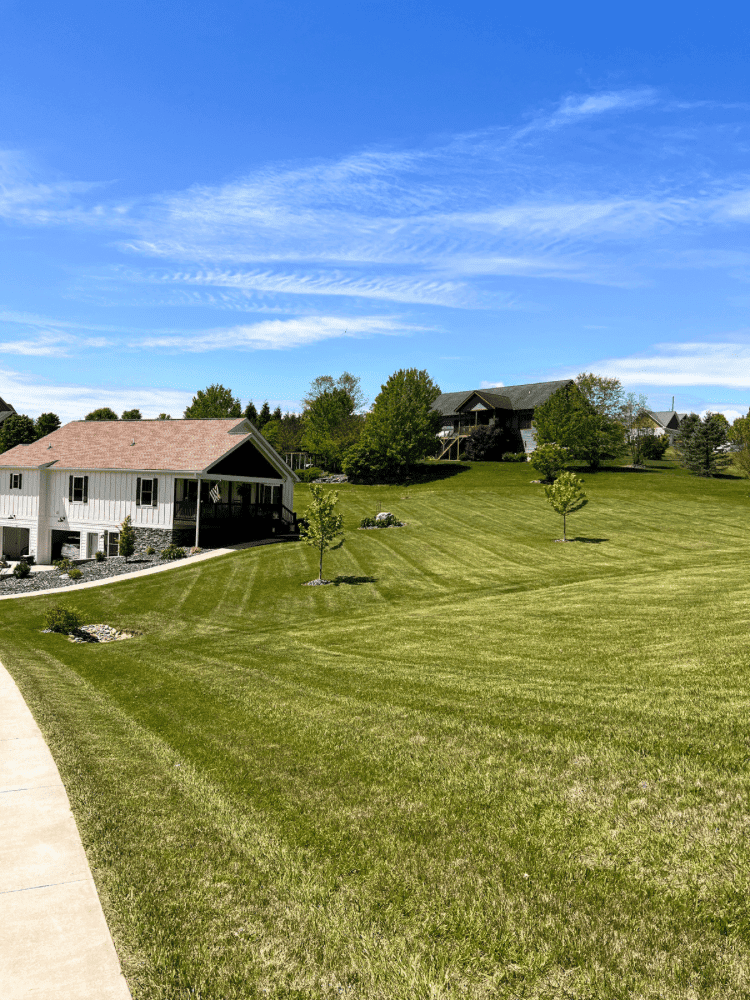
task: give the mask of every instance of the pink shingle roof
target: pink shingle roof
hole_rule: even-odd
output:
[[[53,468],[95,470],[154,470],[201,472],[237,445],[251,438],[257,441],[261,436],[242,418],[198,419],[123,421],[73,421],[29,445],[19,445],[0,455],[0,467],[23,468],[37,468],[53,464]],[[261,438],[259,450],[273,453]]]

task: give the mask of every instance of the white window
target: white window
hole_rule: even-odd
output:
[[[152,507],[157,505],[158,487],[158,480],[155,478],[142,478],[138,477],[136,489],[136,505],[141,506]]]
[[[22,474],[10,473],[10,489],[22,489]]]
[[[88,476],[73,476],[72,474],[69,478],[69,502],[76,503],[88,503]]]
[[[108,533],[107,544],[107,556],[117,556],[119,553],[119,540],[120,534],[116,531],[111,531]]]

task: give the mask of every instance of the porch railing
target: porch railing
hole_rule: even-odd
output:
[[[263,518],[281,520],[292,525],[296,522],[294,513],[282,504],[262,503],[248,503],[233,500],[216,502],[210,501],[201,501],[201,509],[200,516],[202,524],[218,523],[238,519]],[[196,518],[197,502],[195,498],[191,498],[175,502],[174,513],[174,520],[195,522]]]

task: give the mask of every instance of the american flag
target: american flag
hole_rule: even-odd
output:
[[[209,492],[210,497],[214,503],[219,503],[221,496],[218,483],[215,483]]]

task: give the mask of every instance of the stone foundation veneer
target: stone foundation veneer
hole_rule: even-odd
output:
[[[135,541],[135,554],[145,554],[147,547],[153,547],[158,553],[173,543],[173,531],[169,529],[148,528],[133,526]]]

